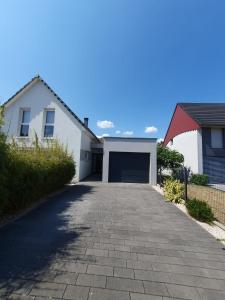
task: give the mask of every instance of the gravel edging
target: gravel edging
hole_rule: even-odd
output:
[[[30,206],[12,215],[7,216],[5,219],[1,220],[0,221],[0,229],[3,227],[8,225],[19,219],[27,214],[31,211],[35,209],[45,202],[49,201],[53,197],[60,194],[65,191],[68,187],[69,186],[74,184],[67,184],[62,188],[54,192],[53,192],[46,196],[41,198],[35,202]]]
[[[202,222],[201,222],[195,219],[190,216],[185,205],[183,204],[178,204],[170,202],[174,205],[195,222],[204,229],[217,239],[219,241],[223,244],[225,245],[225,226],[217,221],[214,221],[212,226],[206,223]],[[156,186],[152,186],[156,192],[161,193],[159,194],[163,195],[163,191],[158,185]]]

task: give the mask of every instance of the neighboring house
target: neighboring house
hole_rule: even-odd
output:
[[[193,173],[206,174],[208,175],[211,183],[225,183],[225,103],[178,103],[176,107],[164,140],[164,145],[176,150],[184,155],[184,162],[186,166],[190,168]]]
[[[56,139],[67,148],[74,158],[76,166],[76,175],[75,180],[79,181],[93,173],[102,173],[103,181],[126,182],[148,182],[152,184],[156,184],[156,139],[120,138],[110,138],[98,139],[94,133],[88,128],[88,118],[85,118],[83,122],[79,119],[53,90],[48,85],[40,76],[36,76],[14,95],[9,100],[4,103],[4,122],[3,130],[6,134],[9,142],[13,139],[19,144],[24,144],[32,146],[36,134],[40,142],[44,145],[50,141]]]

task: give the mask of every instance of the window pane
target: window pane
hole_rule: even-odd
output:
[[[49,124],[53,124],[54,123],[54,119],[55,113],[54,111],[47,111],[46,114],[46,123]]]
[[[219,129],[214,128],[212,129],[211,130],[211,147],[214,148],[223,148],[223,130],[219,128]]]
[[[55,126],[49,125],[45,125],[44,133],[44,137],[53,137],[54,127]]]
[[[28,136],[29,130],[29,125],[21,125],[20,136]]]
[[[22,123],[26,123],[29,124],[30,120],[30,111],[23,111],[22,118]]]

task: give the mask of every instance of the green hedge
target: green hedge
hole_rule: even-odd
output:
[[[4,135],[2,137],[2,141],[0,144],[0,159],[1,163],[0,168],[0,214],[5,213],[10,213],[27,207],[32,203],[36,201],[40,198],[62,187],[72,179],[75,174],[75,166],[72,158],[63,147],[56,142],[52,142],[46,147],[39,146],[37,142],[33,148],[20,147],[14,144],[9,146],[5,143]]]
[[[190,183],[198,185],[200,185],[204,186],[208,184],[209,180],[208,175],[204,174],[193,174],[190,179]]]
[[[198,220],[203,222],[212,223],[215,218],[211,208],[207,203],[194,198],[194,199],[189,200],[186,204],[187,209],[190,215],[194,218]]]

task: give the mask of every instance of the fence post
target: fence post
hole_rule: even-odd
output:
[[[188,182],[188,174],[187,169],[188,168],[184,167],[184,194],[185,202],[189,201],[188,200],[187,186]]]

